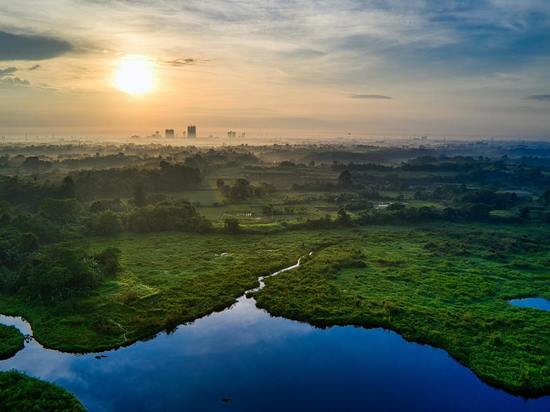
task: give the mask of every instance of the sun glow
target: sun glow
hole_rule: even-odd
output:
[[[148,93],[152,91],[154,87],[154,70],[153,65],[150,60],[142,56],[133,55],[125,57],[121,60],[115,73],[114,84],[117,89],[132,95],[139,95]]]

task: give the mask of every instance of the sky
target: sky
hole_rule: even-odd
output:
[[[26,0],[0,2],[0,134],[7,130],[53,130],[67,128],[75,130],[108,130],[141,133],[172,127],[178,131],[192,122],[200,129],[275,130],[284,133],[351,135],[423,135],[537,138],[550,138],[550,1],[546,0],[387,0],[178,0]],[[136,55],[148,63],[155,84],[149,92],[136,95],[121,90],[116,84],[122,62]]]

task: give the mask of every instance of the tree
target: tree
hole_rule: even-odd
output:
[[[242,178],[238,178],[229,192],[229,196],[231,200],[242,201],[240,200],[245,200],[250,197],[253,193],[253,189],[250,184],[248,180]]]
[[[530,213],[530,208],[528,207],[524,207],[520,209],[520,213],[519,214],[520,218],[525,219],[529,219]]]
[[[61,224],[76,221],[80,214],[80,204],[74,199],[52,199],[48,198],[43,201],[41,205],[41,209],[43,213],[48,219]]]
[[[121,250],[114,247],[110,247],[105,249],[100,253],[95,255],[95,259],[105,275],[112,276],[118,274],[121,269],[120,261]]]
[[[344,225],[346,226],[351,224],[351,218],[347,212],[344,208],[342,208],[338,210],[337,215],[337,222],[342,225]]]
[[[88,256],[83,249],[64,245],[54,245],[41,248],[20,272],[21,280],[21,286],[30,297],[45,298],[54,298],[65,297],[84,290],[96,285],[100,277],[93,259]]]
[[[60,189],[60,197],[65,198],[74,198],[75,196],[76,190],[76,186],[74,181],[71,176],[66,176],[63,180]]]
[[[351,173],[347,169],[342,171],[338,177],[338,184],[343,188],[349,188],[353,185]]]
[[[224,221],[224,230],[226,233],[235,234],[239,232],[240,232],[240,225],[238,220],[234,218],[226,218]]]
[[[146,205],[146,195],[145,190],[143,184],[139,183],[134,186],[133,196],[135,205],[139,207],[142,207]]]
[[[121,232],[123,228],[119,217],[114,211],[107,210],[94,217],[92,224],[92,230],[95,234],[100,235],[113,235]]]
[[[33,233],[24,233],[21,237],[21,250],[25,253],[29,253],[38,250],[39,246],[39,240],[37,236]]]

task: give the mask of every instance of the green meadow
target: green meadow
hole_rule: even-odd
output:
[[[92,239],[87,247],[93,251],[115,246],[122,251],[121,260],[123,271],[114,279],[106,280],[97,288],[87,294],[62,300],[30,302],[26,299],[17,295],[0,295],[0,313],[24,316],[32,325],[35,338],[47,347],[70,352],[100,351],[132,343],[140,339],[148,338],[160,331],[167,330],[229,306],[246,290],[257,286],[257,276],[265,275],[296,262],[299,257],[323,241],[323,237],[313,231],[288,235],[198,235],[171,233],[144,235],[123,235],[116,237]]]

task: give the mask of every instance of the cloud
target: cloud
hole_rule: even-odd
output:
[[[0,87],[4,88],[9,87],[23,87],[30,86],[30,82],[27,80],[14,76],[9,76],[7,77],[1,77],[0,80]]]
[[[540,101],[550,101],[550,94],[538,94],[536,95],[531,95],[526,97],[527,100]]]
[[[0,68],[0,76],[10,75],[14,73],[18,70],[16,67],[8,67],[6,68]]]
[[[0,31],[0,61],[21,60],[41,60],[56,57],[72,50],[73,48],[72,44],[64,40],[58,39],[52,37],[36,35],[22,35],[9,33]]]
[[[197,63],[197,60],[192,58],[177,58],[179,59],[167,60],[162,60],[161,62],[162,64],[174,67],[180,67],[184,66],[193,65]]]
[[[352,94],[348,96],[353,99],[379,99],[383,100],[392,99],[392,97],[384,95],[374,94]]]

